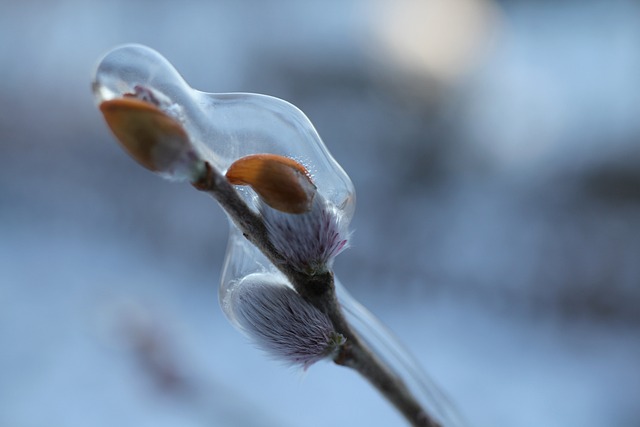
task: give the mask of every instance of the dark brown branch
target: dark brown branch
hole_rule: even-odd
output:
[[[336,296],[333,273],[329,272],[313,275],[304,274],[292,268],[270,242],[265,225],[261,217],[250,208],[224,176],[207,163],[204,175],[192,185],[197,189],[208,193],[214,197],[249,241],[257,247],[290,281],[298,293],[306,300],[328,316],[332,322],[337,332],[341,333],[347,340],[334,360],[336,364],[354,369],[364,377],[384,395],[404,416],[414,427],[442,427],[421,406],[401,379],[376,357],[351,327],[344,316]]]

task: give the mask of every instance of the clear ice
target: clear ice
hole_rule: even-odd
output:
[[[355,192],[350,178],[330,154],[310,121],[302,111],[286,101],[266,95],[247,93],[206,93],[191,88],[172,65],[156,51],[141,45],[125,45],[114,49],[102,58],[95,73],[93,89],[97,103],[132,95],[153,103],[183,125],[193,144],[202,157],[223,174],[236,159],[252,154],[269,153],[289,157],[304,165],[309,172],[319,193],[334,206],[344,224],[348,225],[355,210]],[[348,319],[362,337],[388,366],[401,377],[421,402],[449,425],[461,425],[456,420],[456,415],[410,354],[404,350],[395,337],[365,308],[352,298],[336,278],[338,296]],[[270,274],[281,283],[287,283],[286,279],[258,249],[254,247],[230,221],[230,235],[219,295],[222,308],[230,322],[242,330],[229,304],[229,296],[236,286],[242,286],[243,280],[253,274]],[[256,196],[250,188],[238,188],[239,193],[249,205],[257,210],[258,205]]]

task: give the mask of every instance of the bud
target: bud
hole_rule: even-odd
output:
[[[333,356],[345,341],[344,337],[336,332],[328,317],[298,295],[294,289],[279,281],[276,276],[265,274],[253,274],[246,277],[232,289],[223,302],[226,312],[230,313],[239,326],[262,349],[275,358],[294,365],[302,365],[305,370],[315,362]]]
[[[311,179],[307,170],[299,163],[292,159],[283,156],[272,154],[256,154],[243,157],[231,164],[226,174],[227,179],[234,185],[249,185],[261,198],[266,204],[280,211],[292,214],[300,214],[308,211],[311,207],[312,202],[316,193],[316,188]]]
[[[171,179],[186,180],[194,180],[203,169],[204,163],[191,143],[187,134],[181,124],[176,120],[151,103],[132,97],[127,97],[103,101],[100,105],[100,109],[108,125],[122,146],[139,164],[152,171]]]
[[[348,225],[342,212],[317,192],[307,170],[299,163],[292,159],[272,154],[258,154],[240,158],[231,165],[226,174],[228,180],[234,185],[249,185],[258,195],[260,200],[258,208],[263,218],[272,244],[289,264],[299,271],[309,274],[324,272],[330,268],[333,258],[348,246]]]
[[[343,213],[321,195],[317,194],[312,203],[309,211],[298,215],[291,215],[276,210],[265,204],[259,205],[259,210],[264,220],[270,241],[291,267],[301,272],[311,275],[324,272],[331,268],[334,258],[348,247],[349,235],[348,222]]]

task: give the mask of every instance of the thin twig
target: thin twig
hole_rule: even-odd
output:
[[[251,209],[225,177],[209,164],[206,163],[205,173],[192,185],[197,189],[208,193],[214,197],[249,241],[253,244],[288,278],[298,293],[306,300],[328,316],[337,331],[345,337],[346,341],[334,360],[336,364],[354,369],[364,377],[384,395],[404,416],[414,427],[441,427],[441,425],[424,410],[402,380],[387,367],[383,362],[379,360],[347,322],[336,296],[333,273],[329,272],[312,275],[301,273],[288,264],[286,259],[280,255],[269,239],[262,217]]]

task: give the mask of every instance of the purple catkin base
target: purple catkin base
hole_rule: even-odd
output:
[[[300,272],[309,273],[314,273],[326,271],[330,268],[334,258],[348,246],[349,233],[341,212],[319,194],[315,195],[310,211],[302,214],[289,214],[281,212],[261,203],[259,209],[267,229],[270,241],[288,263]]]
[[[335,331],[328,317],[303,299],[289,286],[275,282],[270,276],[260,277],[249,278],[239,283],[232,298],[233,311],[240,325],[259,347],[275,358],[293,365],[301,365],[306,369],[315,362],[331,355],[336,348],[344,342],[342,336]]]

